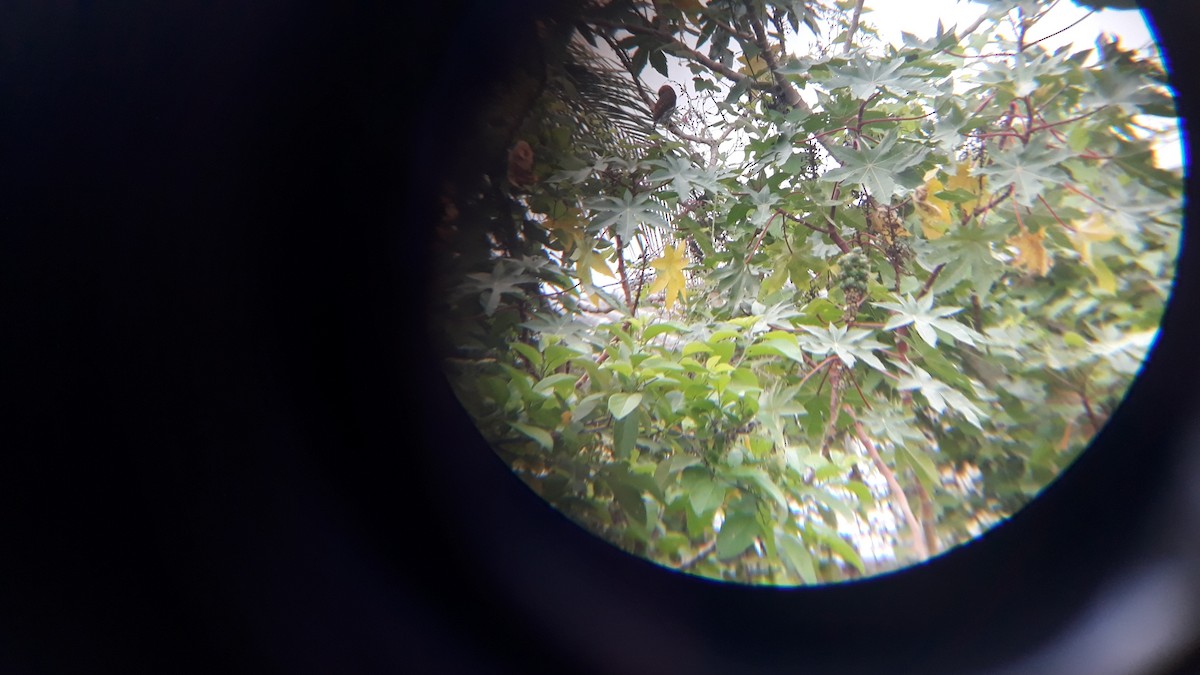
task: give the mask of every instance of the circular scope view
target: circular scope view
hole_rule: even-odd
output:
[[[444,348],[444,369],[465,410],[513,473],[566,517],[613,545],[670,570],[744,584],[791,586],[835,583],[891,572],[949,551],[1008,519],[1070,466],[1114,413],[1151,350],[1171,290],[1182,227],[1183,166],[1174,102],[1150,28],[1131,2],[799,0],[593,0],[528,26],[513,69],[479,96],[479,128],[469,132],[481,169],[444,183],[435,242],[441,276],[433,331]]]

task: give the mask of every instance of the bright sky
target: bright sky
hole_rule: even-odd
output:
[[[1052,50],[1066,44],[1074,44],[1077,50],[1093,47],[1098,34],[1105,33],[1118,36],[1123,47],[1141,49],[1154,47],[1155,41],[1142,13],[1137,10],[1103,10],[1090,13],[1069,0],[1061,0],[1031,32],[1028,39],[1037,40],[1062,30],[1040,43]],[[926,39],[935,34],[939,18],[946,29],[954,26],[964,28],[972,24],[984,10],[983,5],[967,0],[867,0],[863,14],[863,21],[879,29],[882,39],[893,44],[902,44],[901,33],[905,31]],[[1176,121],[1159,118],[1144,118],[1139,121],[1155,127],[1171,130],[1170,139],[1155,147],[1156,161],[1161,168],[1175,168],[1183,165],[1183,154]],[[670,82],[686,90],[691,90],[691,74],[682,64],[670,63]],[[643,74],[652,91],[666,80],[647,67]],[[808,37],[804,29],[794,48],[800,50]]]
[[[1124,48],[1134,48],[1149,54],[1156,42],[1142,12],[1135,10],[1102,10],[1091,13],[1067,0],[1062,0],[1029,34],[1029,40],[1037,40],[1063,29],[1062,33],[1049,37],[1041,43],[1051,50],[1073,42],[1077,50],[1092,47],[1098,34],[1105,33],[1117,36]],[[921,0],[918,4],[908,0],[868,0],[863,15],[864,20],[878,28],[883,39],[893,44],[901,44],[901,33],[906,32],[925,37],[935,34],[939,18],[947,30],[952,26],[967,27],[982,14],[984,6],[968,0]],[[1171,140],[1155,147],[1156,163],[1163,168],[1183,167],[1183,155],[1177,123],[1159,118],[1143,120],[1153,125],[1172,130]],[[913,11],[919,5],[920,11]]]
[[[901,30],[920,35],[933,35],[940,17],[946,28],[956,25],[963,27],[970,25],[983,11],[983,5],[961,0],[920,0],[920,11],[913,11],[916,4],[910,0],[870,0],[866,6],[873,11],[864,11],[864,17],[879,28],[885,39],[899,44]],[[1074,41],[1080,48],[1092,45],[1095,36],[1104,31],[1121,36],[1123,45],[1139,48],[1152,42],[1152,37],[1140,11],[1103,10],[1094,13],[1076,26],[1058,36],[1047,39],[1044,43],[1052,49]],[[1062,0],[1049,16],[1030,32],[1030,39],[1039,39],[1045,35],[1066,27],[1087,14],[1088,10],[1081,8],[1066,0]]]

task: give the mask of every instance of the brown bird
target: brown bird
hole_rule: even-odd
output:
[[[669,85],[663,85],[658,92],[658,99],[653,108],[651,114],[653,123],[656,125],[663,120],[669,117],[674,110],[676,105],[676,91]]]
[[[507,178],[512,185],[517,188],[528,188],[536,182],[536,177],[533,172],[534,154],[532,147],[525,140],[519,140],[509,152],[508,157]]]

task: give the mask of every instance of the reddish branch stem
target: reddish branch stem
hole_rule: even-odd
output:
[[[631,290],[629,285],[623,253],[624,249],[624,243],[621,235],[616,235],[616,239],[618,260],[618,272],[625,297],[627,305],[634,312],[634,305]]]
[[[1056,221],[1064,228],[1071,232],[1076,232],[1075,228],[1068,225],[1061,219],[1055,211],[1043,197],[1039,194],[1038,198],[1050,212]]]
[[[767,231],[777,216],[778,216],[783,212],[776,210],[771,216],[758,235],[752,245],[745,259],[745,263],[748,265],[751,259],[757,251],[763,240]]]
[[[930,289],[944,268],[947,263],[942,263],[937,265],[924,284],[916,297],[918,299],[925,295]]]

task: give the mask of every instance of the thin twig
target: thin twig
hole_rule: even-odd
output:
[[[1093,9],[1089,11],[1083,16],[1066,27],[1032,42],[1027,44],[1024,48],[1028,48],[1041,42],[1054,37],[1072,28],[1085,20],[1097,11]]]
[[[1068,225],[1061,219],[1055,211],[1043,197],[1039,194],[1038,198],[1049,211],[1057,222],[1063,227],[1072,233],[1076,232],[1075,228]]]
[[[635,311],[633,308],[634,305],[627,275],[623,252],[624,252],[624,243],[622,238],[619,234],[615,237],[617,246],[618,266],[618,272],[625,297],[627,307],[631,307],[631,313]]]
[[[1094,198],[1079,190],[1069,183],[1064,183],[1063,187],[1094,203],[1102,208],[1106,210],[1113,211],[1116,209],[1100,202]]]
[[[851,371],[846,371],[846,374],[849,376],[850,380],[855,387],[867,408],[869,410],[873,410],[872,406],[867,398],[864,394],[856,379]]]
[[[993,209],[1012,194],[1014,186],[1010,184],[987,204],[980,208],[973,209],[969,215],[964,213],[963,223],[964,225],[972,219],[985,214]]]
[[[777,216],[783,212],[777,210],[771,216],[758,235],[752,245],[745,259],[745,264],[748,264],[757,251],[763,240],[767,231]]]
[[[816,365],[810,372],[806,374],[798,384],[797,388],[803,386],[812,375],[821,370],[828,364],[838,357],[835,355],[831,355]]]

